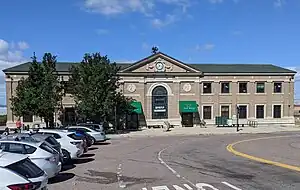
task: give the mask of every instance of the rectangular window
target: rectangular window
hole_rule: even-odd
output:
[[[221,93],[230,93],[230,83],[228,82],[222,82],[221,85]]]
[[[264,118],[264,105],[256,105],[256,117],[257,119],[261,119]]]
[[[31,114],[25,114],[27,115],[23,115],[23,122],[33,122],[33,115]]]
[[[282,105],[273,105],[273,118],[281,118],[281,108],[282,110],[281,106]]]
[[[247,106],[245,105],[241,105],[237,107],[239,107],[239,118],[242,119],[247,119]]]
[[[212,119],[212,106],[203,106],[203,119]]]
[[[212,93],[212,83],[203,83],[203,93],[208,94]]]
[[[265,83],[263,82],[257,82],[256,85],[256,93],[265,93]]]
[[[228,106],[221,106],[221,116],[224,117],[229,118],[229,111],[230,107]]]
[[[239,93],[247,93],[247,82],[240,82],[239,85]]]
[[[280,82],[275,82],[274,85],[274,93],[282,93],[282,83]]]
[[[71,83],[67,81],[63,81],[62,84],[63,90],[64,88],[64,93],[67,94],[71,94],[73,89],[71,84],[69,84]]]

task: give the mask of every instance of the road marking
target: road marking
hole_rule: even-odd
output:
[[[233,185],[228,183],[229,182],[222,182],[223,184],[228,186],[229,187],[230,187],[235,190],[243,190]]]
[[[244,140],[235,142],[231,144],[230,144],[226,147],[228,151],[238,156],[239,156],[252,160],[259,162],[268,164],[280,167],[291,170],[300,172],[300,167],[287,164],[273,161],[258,157],[257,157],[240,152],[234,149],[234,146],[241,143],[253,141],[263,140],[279,138],[283,138],[294,137],[298,136],[299,138],[299,135],[289,135],[287,136],[279,136],[267,137],[251,139]]]
[[[187,182],[194,187],[197,188],[195,184],[192,183],[192,182],[185,178],[180,176],[180,174],[166,163],[161,157],[161,154],[168,148],[170,147],[167,147],[165,148],[160,151],[159,151],[158,155],[158,159],[161,163],[162,164],[167,168],[175,175],[177,176],[175,177],[181,178]]]

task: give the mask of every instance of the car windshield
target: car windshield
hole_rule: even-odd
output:
[[[47,140],[45,141],[52,145],[58,145],[59,143],[58,142],[54,137],[50,136],[48,137],[44,140]]]
[[[43,170],[42,170],[33,163],[27,158],[28,159],[25,159],[7,166],[5,167],[13,171],[26,178],[36,178],[42,176],[44,174]]]
[[[47,144],[46,143],[42,143],[40,146],[40,148],[52,154],[57,154],[57,151],[51,147]]]

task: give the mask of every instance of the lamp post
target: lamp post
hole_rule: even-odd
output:
[[[237,132],[239,132],[239,116],[240,110],[239,106],[236,106],[237,120]]]

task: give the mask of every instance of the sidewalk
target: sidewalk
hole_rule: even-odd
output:
[[[196,127],[186,128],[182,127],[178,128],[171,128],[169,132],[164,132],[164,130],[160,128],[152,129],[144,129],[140,131],[134,131],[124,134],[114,134],[108,135],[106,136],[112,139],[114,139],[124,137],[147,137],[168,136],[180,136],[201,135],[211,135],[232,134],[248,134],[265,133],[286,132],[290,132],[294,131],[296,132],[300,132],[300,127],[287,127],[273,126],[270,126],[266,127],[256,127],[258,128],[246,127],[241,128],[239,129],[243,129],[238,132],[237,133],[236,128],[230,127],[212,127],[204,128]]]

